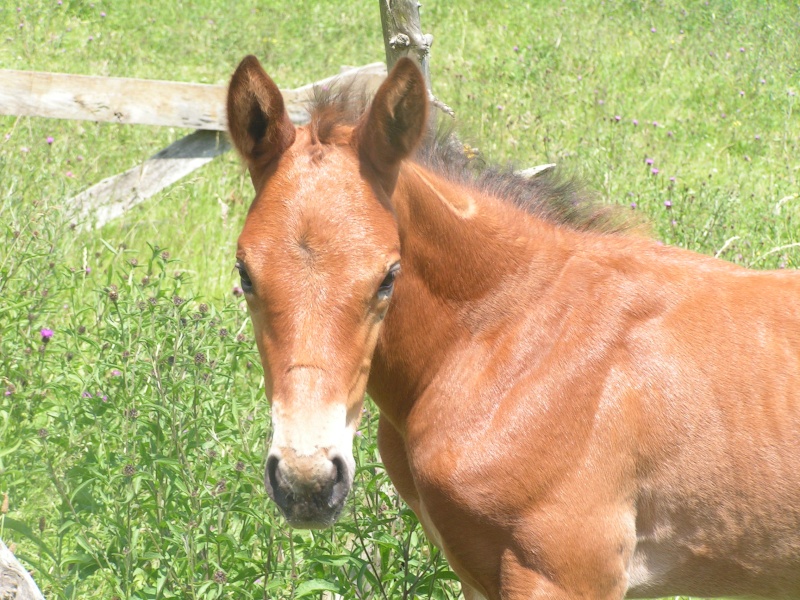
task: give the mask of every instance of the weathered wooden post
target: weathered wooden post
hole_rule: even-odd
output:
[[[430,75],[429,60],[430,49],[433,42],[433,35],[422,33],[419,9],[421,5],[417,0],[379,0],[381,19],[385,47],[387,70],[391,69],[399,58],[407,56],[413,59],[419,66],[425,79],[430,99],[433,105],[453,117],[454,111],[448,106],[440,101],[433,95]]]
[[[44,597],[25,568],[17,561],[13,554],[5,544],[0,539],[0,599],[5,600],[44,600]]]

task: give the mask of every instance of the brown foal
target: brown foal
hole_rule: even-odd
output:
[[[347,120],[331,101],[316,108],[310,126],[293,127],[278,89],[253,56],[244,59],[232,77],[228,98],[229,134],[249,169],[256,193],[239,240],[237,259],[261,357],[274,431],[266,468],[266,488],[293,527],[329,527],[339,515],[353,479],[352,439],[367,391],[381,410],[378,446],[391,479],[462,580],[465,597],[496,599],[661,597],[666,595],[800,597],[800,276],[795,272],[759,272],[657,243],[641,236],[567,224],[566,213],[546,208],[558,188],[515,181],[511,174],[492,187],[414,153],[428,129],[427,93],[420,73],[408,58],[398,62],[362,116]],[[532,197],[528,210],[518,202],[527,189]]]

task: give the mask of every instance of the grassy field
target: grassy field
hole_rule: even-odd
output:
[[[265,495],[262,482],[265,442],[269,427],[259,364],[242,300],[232,295],[235,240],[253,192],[234,154],[226,154],[98,232],[78,234],[61,211],[63,200],[105,177],[126,170],[188,132],[176,129],[0,117],[0,494],[8,493],[8,513],[0,516],[0,534],[32,568],[47,598],[303,598],[333,591],[347,598],[456,597],[459,587],[438,553],[427,544],[413,516],[397,498],[379,463],[374,441],[375,415],[370,407],[355,446],[359,469],[348,515],[330,532],[288,531]],[[431,73],[436,94],[455,109],[461,134],[489,161],[526,167],[550,161],[581,177],[600,199],[642,214],[658,239],[755,268],[797,268],[800,263],[800,5],[794,2],[708,0],[689,6],[676,2],[474,2],[425,2],[422,26],[435,35]],[[152,4],[140,1],[88,2],[30,0],[0,7],[0,68],[225,83],[243,54],[255,53],[280,86],[296,86],[337,73],[340,67],[383,60],[378,3],[298,1],[293,3],[206,0]]]

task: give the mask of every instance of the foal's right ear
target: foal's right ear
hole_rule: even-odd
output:
[[[286,111],[282,94],[276,85],[266,73],[255,56],[249,55],[242,60],[233,75],[228,89],[227,102],[227,113],[229,133],[235,147],[247,163],[252,175],[259,167],[263,167],[279,154],[286,150],[294,141],[296,133]]]
[[[411,59],[403,56],[396,64],[378,90],[367,114],[357,127],[354,135],[362,159],[372,165],[384,181],[384,185],[390,193],[396,179],[400,162],[411,154],[420,141],[427,125],[428,105],[428,93],[425,81],[419,69]]]

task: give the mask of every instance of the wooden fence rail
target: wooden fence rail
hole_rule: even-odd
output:
[[[110,78],[52,73],[0,70],[0,114],[11,115],[192,128],[196,131],[178,140],[140,164],[120,174],[107,178],[65,202],[69,217],[83,229],[101,227],[133,207],[189,174],[231,148],[221,132],[227,129],[225,114],[226,86],[123,78]],[[313,96],[315,88],[354,84],[364,87],[366,93],[373,93],[386,75],[386,66],[382,63],[374,63],[358,68],[343,68],[339,74],[293,89],[282,90],[288,113],[295,125],[308,122],[307,103]]]
[[[11,70],[0,70],[0,114],[8,115],[86,120],[127,124],[139,124],[221,131],[226,131],[225,104],[227,86],[127,78],[89,76],[55,73]],[[357,80],[365,82],[369,88],[375,89],[385,76],[387,67],[382,63],[374,63],[358,68],[344,68],[340,74],[294,89],[282,90],[290,117],[295,123],[304,123],[308,117],[304,106],[316,87]]]

